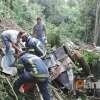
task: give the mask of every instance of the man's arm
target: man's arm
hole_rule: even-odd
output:
[[[17,47],[15,43],[12,43],[12,47],[16,49],[15,50],[19,51],[20,52],[21,52],[20,48]]]

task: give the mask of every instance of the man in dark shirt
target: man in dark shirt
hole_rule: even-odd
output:
[[[40,17],[37,18],[37,23],[33,28],[33,37],[35,34],[37,39],[38,39],[45,45],[47,41],[46,40],[46,31],[45,27],[42,22]]]
[[[50,100],[50,95],[48,89],[48,82],[49,74],[47,66],[45,65],[41,58],[35,55],[29,53],[23,52],[23,53],[19,55],[19,58],[17,66],[19,71],[19,76],[18,80],[15,81],[14,87],[17,91],[20,90],[21,85],[22,85],[29,82],[30,84],[30,82],[34,82],[34,81],[38,84],[39,88],[44,100]],[[21,70],[23,71],[20,71]]]
[[[25,41],[25,45],[28,51],[30,51],[30,50],[36,55],[40,57],[44,57],[46,54],[46,49],[44,45],[43,45],[41,41],[33,37],[32,36],[25,33],[25,34],[22,35],[21,38],[24,43]]]

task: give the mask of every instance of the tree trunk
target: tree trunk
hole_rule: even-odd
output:
[[[95,29],[94,40],[95,44],[98,44],[100,38],[99,34],[100,36],[100,1],[98,0],[97,4],[96,13],[95,25]],[[100,44],[99,43],[99,45],[100,45]]]

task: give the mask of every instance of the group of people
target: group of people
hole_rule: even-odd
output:
[[[33,82],[35,81],[37,83],[44,100],[50,100],[50,95],[48,91],[48,82],[49,74],[48,69],[44,62],[43,62],[41,58],[46,52],[46,33],[45,26],[42,24],[41,19],[39,16],[37,19],[37,24],[34,26],[33,31],[33,36],[28,34],[28,33],[22,31],[12,30],[4,30],[6,31],[2,32],[1,37],[3,45],[4,58],[3,56],[1,63],[2,71],[7,74],[9,74],[13,76],[17,74],[18,74],[19,78],[15,81],[14,85],[14,89],[19,92],[21,85],[25,84],[23,83]],[[22,43],[24,43],[25,49],[20,48],[20,45],[18,45]],[[18,62],[17,63],[17,64],[14,63]],[[18,66],[15,66],[16,65]]]
[[[14,76],[17,74],[18,74],[19,78],[15,81],[14,85],[14,89],[19,92],[23,92],[21,90],[21,86],[26,83],[34,82],[35,81],[37,83],[44,100],[50,100],[50,95],[48,90],[49,76],[48,68],[44,62],[43,62],[42,58],[45,56],[46,52],[46,45],[47,41],[46,36],[46,30],[44,25],[43,25],[40,17],[38,17],[37,20],[37,24],[34,26],[32,35],[31,35],[26,32],[14,30],[5,30],[5,31],[1,33],[1,38],[3,46],[3,51],[4,55],[1,61],[2,72],[9,75]],[[80,54],[79,52],[75,52],[74,54],[69,57],[73,59],[74,60],[72,61],[77,60],[82,67],[85,73],[85,74],[89,75],[91,74],[89,65],[88,65]],[[24,47],[23,49],[21,45],[24,45]]]

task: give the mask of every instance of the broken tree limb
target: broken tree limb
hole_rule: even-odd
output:
[[[2,75],[0,75],[1,78],[6,79],[6,80],[8,83],[16,99],[17,100],[18,100],[18,98],[13,88],[13,87],[10,82],[8,78]]]
[[[12,91],[15,96],[16,100],[18,100],[18,98],[13,88],[13,87],[10,82],[8,78],[6,76],[5,78],[7,81],[12,90]]]
[[[57,91],[57,89],[51,85],[49,85],[52,90],[54,94],[57,99],[58,100],[64,100],[62,98]]]

